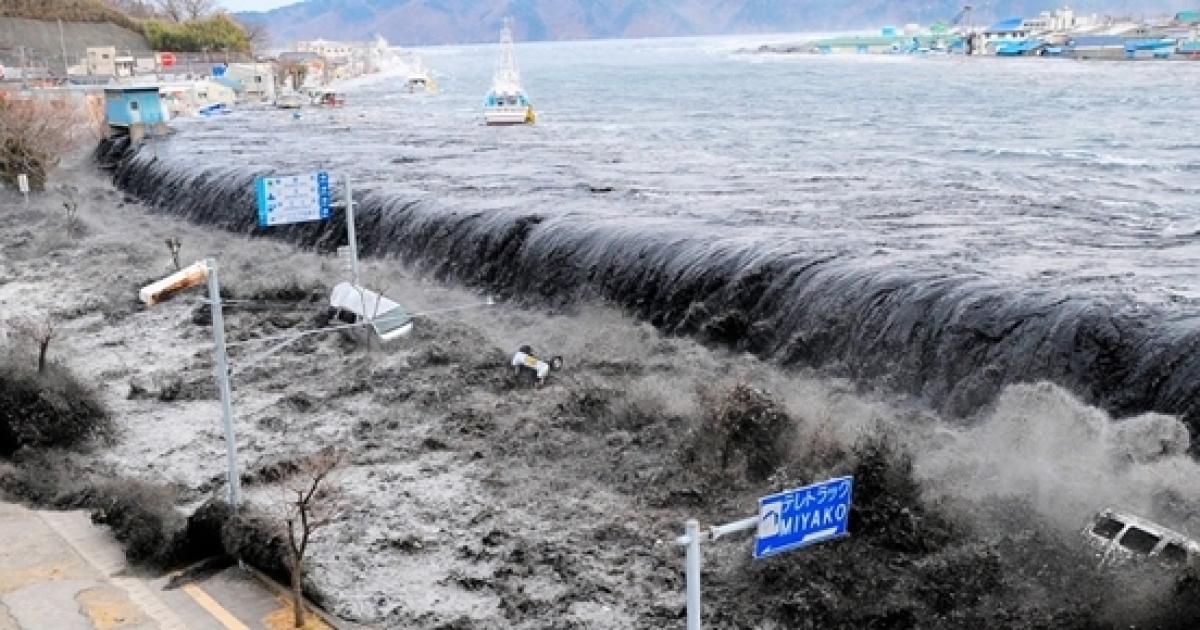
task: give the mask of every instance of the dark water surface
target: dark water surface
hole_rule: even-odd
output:
[[[712,39],[532,44],[517,47],[527,89],[541,117],[534,127],[483,127],[479,108],[493,68],[494,46],[439,48],[422,51],[442,88],[438,95],[402,95],[396,81],[359,82],[341,110],[307,110],[298,121],[282,110],[242,111],[222,118],[175,120],[175,136],[131,154],[118,173],[118,183],[164,210],[241,231],[255,230],[250,178],[268,172],[286,174],[322,166],[355,180],[365,252],[398,255],[460,280],[524,297],[566,298],[584,291],[610,299],[669,331],[693,334],[791,364],[814,365],[915,393],[952,412],[968,412],[987,402],[1007,383],[1048,378],[1119,414],[1158,410],[1200,419],[1197,307],[1200,289],[1200,63],[833,56],[770,57],[731,53],[748,41]],[[335,246],[341,229],[337,218],[328,225],[274,231],[307,245]]]

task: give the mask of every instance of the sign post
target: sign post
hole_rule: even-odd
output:
[[[23,194],[25,203],[28,204],[29,200],[29,195],[30,189],[28,175],[23,173],[17,176],[19,191]]]
[[[758,529],[752,556],[759,559],[842,537],[847,535],[854,477],[845,476],[759,498],[759,514],[724,525],[710,527],[706,536],[714,541],[725,535],[751,529]],[[695,519],[685,522],[685,534],[676,539],[676,544],[687,546],[686,563],[686,584],[687,630],[701,630],[701,596],[700,580],[701,554],[700,543],[703,536]]]
[[[328,220],[331,216],[332,201],[330,175],[325,170],[303,175],[275,177],[261,177],[254,180],[258,210],[258,225],[264,227],[319,220]],[[359,269],[355,223],[354,203],[351,182],[348,176],[342,176],[346,213],[346,224],[352,282],[357,287],[359,282]]]

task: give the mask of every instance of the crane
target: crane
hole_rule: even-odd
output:
[[[950,28],[954,28],[965,24],[969,31],[970,17],[972,10],[972,5],[966,3],[962,8],[952,19],[949,24]]]

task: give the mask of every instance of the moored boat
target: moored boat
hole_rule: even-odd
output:
[[[533,124],[536,119],[536,114],[522,86],[515,56],[511,25],[511,19],[506,18],[501,32],[500,57],[493,79],[492,87],[484,99],[484,117],[487,125],[508,125]]]

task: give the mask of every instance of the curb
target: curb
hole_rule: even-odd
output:
[[[308,611],[320,618],[323,622],[335,630],[370,630],[370,627],[342,620],[328,613],[314,604],[305,596],[304,601]],[[291,589],[285,587],[264,573],[248,564],[240,562],[241,568],[264,585],[276,595],[281,597],[290,602],[292,597]]]

